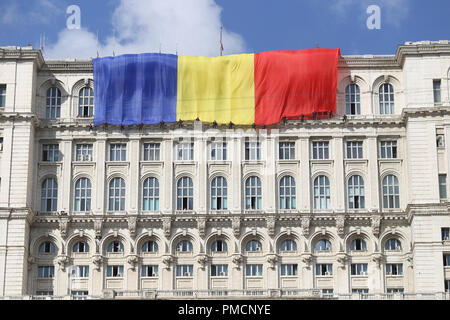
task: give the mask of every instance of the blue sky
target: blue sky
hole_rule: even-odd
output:
[[[0,46],[15,45],[39,47],[40,36],[45,33],[47,40],[46,57],[51,58],[95,56],[97,49],[102,56],[116,54],[161,51],[165,53],[176,53],[183,55],[219,55],[218,42],[220,25],[224,25],[224,40],[225,54],[311,48],[317,43],[324,48],[340,48],[343,54],[394,54],[397,45],[409,41],[450,39],[450,1],[445,0],[271,0],[71,0],[0,0]],[[66,30],[66,8],[73,4],[81,6],[81,30]],[[381,7],[381,30],[369,30],[365,24],[369,16],[365,11],[372,3]],[[99,32],[100,42],[97,47],[96,32]],[[113,29],[116,36],[113,40]]]

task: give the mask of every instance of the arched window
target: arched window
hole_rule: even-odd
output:
[[[382,184],[383,202],[383,208],[391,209],[394,208],[400,208],[399,197],[399,185],[397,177],[393,175],[387,175],[383,180]]]
[[[345,97],[346,95],[346,114],[349,115],[358,115],[361,113],[360,110],[360,89],[358,85],[356,84],[351,84],[346,87]]]
[[[86,178],[81,178],[76,182],[75,187],[75,188],[74,210],[78,212],[83,212],[90,211],[91,209],[91,184],[90,179]]]
[[[192,252],[193,250],[193,246],[191,242],[192,241],[186,240],[182,240],[177,244],[176,249],[177,252]]]
[[[315,251],[331,251],[332,249],[332,245],[330,241],[326,239],[320,239],[315,245]]]
[[[350,177],[348,181],[348,198],[349,208],[352,209],[361,209],[365,208],[365,200],[364,181],[362,177],[358,175],[355,175]]]
[[[355,251],[365,251],[367,250],[367,246],[365,241],[363,239],[359,238],[358,239],[354,239],[351,243],[350,248],[350,250]]]
[[[150,177],[145,180],[143,184],[143,205],[142,209],[145,211],[158,211],[159,209],[159,180],[153,177]]]
[[[394,112],[394,89],[392,85],[388,83],[384,83],[384,84],[380,86],[379,91],[380,114],[393,114]]]
[[[262,251],[262,245],[260,241],[256,240],[250,240],[246,245],[246,251],[252,252],[253,251]]]
[[[227,182],[225,178],[223,177],[217,177],[212,180],[211,185],[211,210],[226,210],[227,208]]]
[[[73,252],[76,253],[85,253],[89,252],[90,249],[88,243],[84,241],[79,241],[81,242],[77,242],[73,247]]]
[[[385,250],[390,251],[399,251],[402,249],[402,245],[400,241],[399,240],[395,238],[390,238],[392,239],[388,239],[385,244]]]
[[[260,210],[262,207],[262,193],[261,182],[259,178],[260,177],[252,176],[246,180],[245,189],[245,197],[246,201],[245,205],[246,209],[251,210]]]
[[[282,242],[280,246],[280,251],[297,251],[297,245],[295,241],[291,239],[287,239]]]
[[[54,253],[56,252],[56,248],[52,241],[45,241],[47,242],[43,242],[39,247],[39,253]]]
[[[94,103],[94,93],[92,88],[88,87],[85,87],[80,90],[79,95],[79,99],[78,116],[81,117],[92,117],[93,115]]]
[[[125,209],[125,181],[121,178],[117,177],[117,178],[112,179],[109,184],[109,211],[124,211]]]
[[[284,176],[280,181],[279,196],[280,194],[280,209],[296,209],[296,189],[295,180],[293,177],[289,176]]]
[[[49,178],[44,180],[42,184],[41,203],[41,211],[44,212],[52,212],[57,211],[58,186],[56,179],[52,178]]]
[[[158,252],[159,249],[158,246],[157,242],[153,241],[146,241],[142,246],[142,252]]]
[[[48,89],[46,97],[46,118],[49,119],[60,118],[61,104],[61,92],[58,88],[54,87]]]
[[[108,245],[107,252],[111,253],[115,253],[124,252],[124,247],[122,243],[123,242],[117,241],[113,241]]]
[[[329,209],[330,207],[330,183],[328,177],[323,175],[319,175],[314,181],[314,208],[317,209]]]
[[[227,252],[227,243],[225,241],[221,240],[217,240],[213,242],[211,246],[211,251],[216,252]]]
[[[178,180],[177,187],[177,210],[193,210],[193,183],[191,178],[189,177],[182,177],[182,178]]]

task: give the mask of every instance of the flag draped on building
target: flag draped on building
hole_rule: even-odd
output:
[[[215,122],[225,124],[232,122],[237,125],[268,125],[277,123],[284,119],[298,119],[303,115],[308,118],[315,112],[319,113],[331,111],[335,113],[336,105],[337,71],[340,49],[307,49],[294,51],[273,51],[255,54],[245,54],[216,57],[194,57],[155,53],[101,58],[93,59],[94,69],[95,101],[95,125],[107,124],[122,125],[157,124],[163,122],[189,121],[199,119],[204,122]]]

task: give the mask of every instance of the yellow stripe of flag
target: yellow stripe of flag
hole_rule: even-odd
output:
[[[231,121],[235,124],[252,125],[255,121],[255,100],[254,77],[254,54],[241,54],[218,57],[200,57],[178,56],[178,65],[177,112],[177,118],[188,121],[198,119],[204,122],[216,122],[220,124],[226,124]]]

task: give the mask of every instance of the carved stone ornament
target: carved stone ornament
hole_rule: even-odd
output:
[[[169,217],[164,217],[163,220],[163,228],[164,234],[166,238],[170,238],[171,234],[171,227],[172,219]]]
[[[66,264],[68,264],[70,260],[68,256],[66,255],[61,255],[57,257],[57,262],[59,266],[61,271],[65,271],[66,267]]]
[[[98,240],[99,239],[102,237],[102,227],[103,219],[99,218],[94,220],[94,226],[95,236]]]
[[[269,236],[273,238],[275,234],[275,227],[276,221],[275,217],[271,216],[267,216],[269,217],[266,217],[266,223],[268,231]]]
[[[306,267],[306,268],[310,268],[313,258],[314,257],[310,254],[303,254],[301,258],[303,263],[305,263]]]
[[[170,269],[170,266],[173,262],[173,257],[171,256],[164,256],[162,260],[163,264],[164,264],[166,269]]]
[[[241,255],[236,255],[232,258],[232,262],[236,265],[235,268],[239,269],[240,267],[241,262],[242,264],[243,258]]]
[[[240,237],[240,229],[241,221],[240,217],[233,217],[232,220],[232,226],[233,232],[235,237],[238,238]]]
[[[29,256],[27,262],[28,262],[27,267],[28,265],[28,270],[31,270],[32,268],[32,266],[35,262],[36,261],[35,257],[31,256]]]
[[[92,257],[92,261],[95,266],[94,270],[100,270],[100,267],[103,262],[103,257],[101,255],[97,254]]]
[[[127,258],[127,263],[130,264],[132,270],[134,271],[136,268],[137,263],[138,265],[139,259],[137,255],[129,255]]]
[[[371,221],[372,233],[377,237],[378,237],[380,233],[380,229],[381,217],[380,215],[374,215],[371,217]]]
[[[372,261],[376,262],[378,268],[380,268],[384,258],[383,254],[379,253],[374,253],[372,256]]]
[[[136,235],[137,219],[137,217],[131,216],[132,217],[128,217],[128,228],[130,233],[130,237],[134,239]]]
[[[59,227],[60,233],[62,238],[66,238],[67,234],[68,226],[68,221],[70,220],[66,217],[60,217],[59,222]]]
[[[345,216],[343,215],[340,215],[336,216],[336,223],[337,231],[338,235],[342,237],[343,236],[345,235]]]
[[[206,265],[208,261],[208,257],[205,255],[200,255],[199,257],[198,255],[197,261],[200,265],[201,269],[205,269],[205,265]]]
[[[342,267],[340,268],[345,269],[346,265],[347,260],[348,262],[348,258],[347,254],[343,253],[339,253],[336,258],[337,262],[339,263],[339,267]]]
[[[275,266],[278,261],[278,257],[275,255],[270,255],[267,257],[267,261],[270,265],[270,268],[273,269],[275,269]]]
[[[301,220],[302,232],[303,236],[309,236],[310,230],[309,232],[310,222],[310,218],[308,217],[302,217]]]
[[[410,253],[406,255],[406,259],[408,263],[410,268],[411,268],[415,267],[413,265],[413,255],[414,254]]]
[[[197,225],[199,232],[200,237],[201,237],[203,240],[205,236],[206,224],[206,217],[198,217],[197,220]]]

